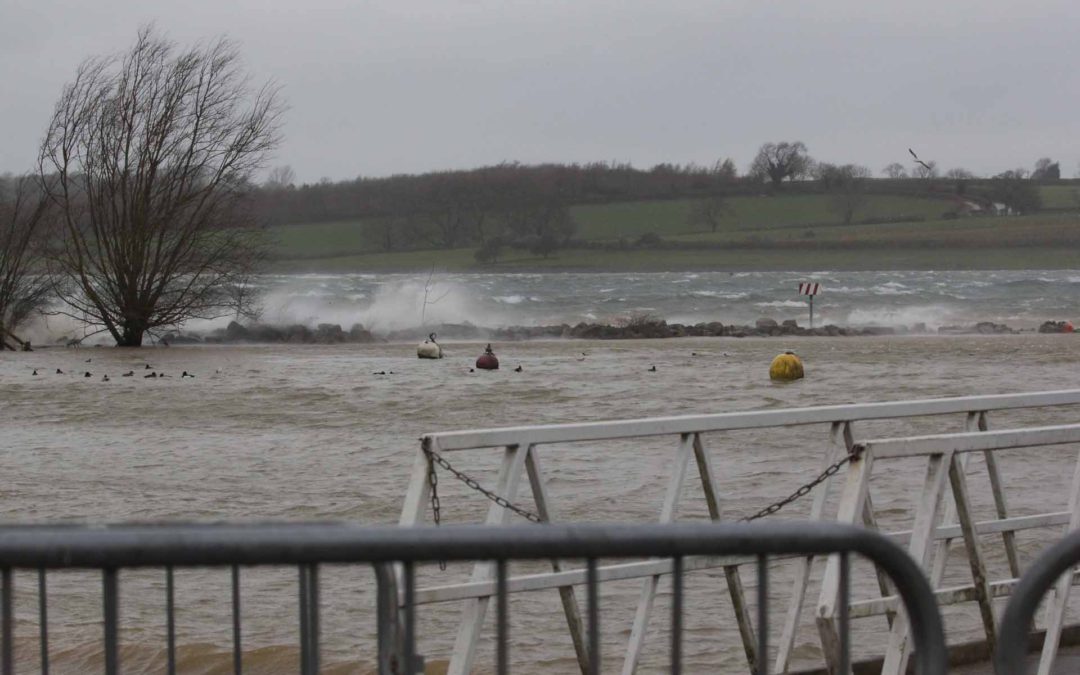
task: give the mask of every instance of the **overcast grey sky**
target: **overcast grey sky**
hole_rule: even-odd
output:
[[[962,166],[982,175],[1031,164],[1042,155],[1061,161],[1063,176],[1075,175],[1080,161],[1080,3],[1075,0],[837,0],[832,2],[535,0],[528,2],[421,0],[171,0],[0,0],[0,171],[22,171],[33,166],[37,144],[61,88],[85,56],[121,51],[132,43],[139,25],[152,21],[178,43],[225,34],[239,42],[245,62],[258,78],[278,81],[289,103],[283,142],[272,164],[291,164],[301,182],[469,167],[512,160],[528,163],[615,160],[645,167],[661,162],[708,164],[730,155],[744,171],[762,141],[801,139],[818,160],[864,163],[876,172],[894,160],[909,166],[908,146],[947,169]]]

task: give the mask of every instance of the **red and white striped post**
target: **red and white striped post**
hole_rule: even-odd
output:
[[[799,285],[799,294],[809,296],[809,325],[812,330],[814,326],[813,304],[814,296],[818,294],[820,290],[820,283],[816,282],[801,282]]]

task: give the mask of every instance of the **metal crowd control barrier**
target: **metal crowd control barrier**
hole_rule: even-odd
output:
[[[1039,605],[1046,594],[1052,591],[1053,597],[1048,605],[1047,630],[1038,669],[1040,675],[1052,673],[1054,657],[1060,632],[1060,624],[1056,635],[1050,631],[1057,616],[1056,609],[1068,596],[1069,590],[1074,581],[1074,569],[1080,562],[1080,532],[1074,532],[1057,543],[1038,557],[1017,584],[1000,623],[1000,638],[995,655],[995,671],[1001,675],[1019,675],[1024,672],[1030,632]]]
[[[470,449],[501,448],[502,460],[493,492],[509,502],[516,501],[525,472],[540,521],[549,522],[558,519],[541,470],[539,446],[646,437],[676,436],[677,440],[659,520],[664,523],[674,522],[691,460],[695,460],[711,520],[721,521],[719,484],[711,455],[703,442],[702,434],[806,425],[828,425],[831,433],[820,465],[823,470],[856,449],[854,422],[964,414],[965,429],[979,434],[988,431],[988,412],[1080,404],[1080,390],[1059,391],[886,402],[703,415],[435,433],[424,436],[418,449],[400,520],[402,526],[421,523],[431,495],[431,457]],[[418,603],[464,601],[460,629],[450,658],[449,675],[466,675],[471,672],[484,619],[493,592],[496,569],[489,564],[477,564],[469,582],[416,590]],[[623,675],[633,675],[640,660],[660,576],[673,573],[669,560],[650,560],[598,567],[599,580],[643,578],[643,586],[621,671]],[[584,570],[566,568],[564,562],[552,559],[553,572],[507,580],[511,591],[558,589],[581,671],[588,672],[588,653],[573,585],[582,581]],[[751,561],[725,561],[691,558],[684,561],[684,570],[722,567],[750,671],[762,672],[769,655],[762,650],[744,595],[739,567]],[[992,452],[984,452],[998,520],[978,524],[978,532],[1001,532],[1014,578],[1020,575],[1013,530],[1069,523],[1069,513],[1051,513],[1035,517],[1009,518],[1001,477]],[[773,671],[788,672],[810,579],[812,556],[797,560],[788,609],[776,651]],[[932,586],[940,586],[944,573],[948,542],[962,533],[952,522],[954,509],[946,507],[943,527],[934,523],[936,504],[933,513],[919,513],[915,533],[895,533],[918,543],[917,560],[926,561],[927,536],[937,542],[937,555],[931,575]],[[836,571],[835,561],[829,571],[830,590],[822,593],[817,620],[827,666],[836,673]],[[868,495],[861,493],[845,497],[841,519],[877,529],[874,510]],[[895,602],[886,598],[855,606],[853,616],[887,615],[891,628],[902,634],[903,621],[895,621]],[[824,519],[831,480],[826,478],[813,494],[810,519]],[[492,525],[507,523],[511,512],[496,502],[489,507],[485,523]],[[899,646],[902,659],[893,658],[887,672],[904,672],[895,668],[908,658],[909,646]],[[869,462],[855,462],[851,472],[868,471]],[[970,526],[970,512],[960,513],[962,528]],[[886,581],[878,579],[883,597],[891,595]],[[961,451],[958,469],[964,471],[967,454]],[[974,597],[967,591],[952,599]]]
[[[971,452],[982,452],[992,467],[993,452],[1067,444],[1080,444],[1080,425],[1058,426],[873,440],[855,446],[859,456],[849,463],[846,486],[838,508],[839,522],[860,523],[867,506],[871,473],[876,464],[899,458],[927,458],[927,470],[924,485],[918,501],[912,531],[908,535],[908,551],[920,566],[931,567],[930,578],[939,607],[972,600],[977,603],[988,647],[993,650],[1002,632],[996,628],[992,599],[1009,595],[1019,576],[1013,532],[1029,529],[1064,525],[1070,531],[1080,526],[1080,456],[1075,466],[1067,511],[977,522],[973,514],[964,461]],[[823,645],[836,640],[839,630],[835,621],[836,601],[835,591],[840,572],[837,562],[830,560],[826,569],[817,614]],[[1047,637],[1040,674],[1050,674],[1064,620],[1068,593],[1072,580],[1069,576],[1048,608]],[[904,674],[911,647],[907,642],[907,627],[903,621],[890,621],[889,643],[882,668],[883,675]],[[1002,533],[1013,578],[990,581],[979,534]],[[963,539],[971,578],[971,585],[940,589],[946,563],[949,541],[955,538]],[[854,617],[888,615],[895,610],[895,601],[882,583],[882,598],[853,603],[849,614]],[[958,519],[959,527],[948,522],[945,527],[937,526],[947,480],[954,498],[945,520]],[[999,485],[993,487],[995,502],[1004,505],[1004,496]]]
[[[13,569],[39,569],[40,635],[43,672],[48,670],[46,570],[58,568],[102,569],[105,673],[119,673],[122,620],[121,569],[163,567],[167,576],[166,603],[168,673],[176,672],[174,568],[192,566],[224,566],[232,568],[233,669],[238,675],[242,668],[239,574],[244,565],[285,565],[298,567],[300,673],[318,673],[320,658],[319,565],[369,563],[379,568],[379,673],[422,673],[424,660],[416,654],[414,564],[439,560],[492,560],[496,571],[496,673],[508,673],[510,648],[507,561],[557,557],[586,560],[588,674],[601,673],[598,558],[659,556],[671,559],[673,572],[670,673],[682,672],[682,562],[689,556],[751,555],[757,558],[759,647],[764,653],[768,622],[768,556],[838,554],[840,606],[846,607],[851,553],[865,557],[887,573],[902,599],[916,644],[917,674],[946,675],[946,654],[941,619],[927,581],[911,558],[886,537],[862,528],[826,523],[704,524],[510,527],[460,526],[437,528],[379,528],[334,524],[173,525],[93,527],[0,527],[2,673],[13,674]],[[398,622],[395,612],[395,576],[385,573],[387,564],[401,564],[404,602]],[[850,663],[848,632],[842,629],[836,658],[846,674]],[[841,626],[846,626],[846,613],[840,613]]]

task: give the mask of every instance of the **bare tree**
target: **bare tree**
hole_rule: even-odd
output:
[[[44,268],[44,247],[48,237],[52,214],[48,207],[48,202],[35,176],[0,177],[0,348],[16,349],[10,340],[28,350],[30,344],[16,336],[19,326],[35,312],[45,306],[52,287],[51,281]]]
[[[870,169],[861,165],[848,164],[840,166],[822,163],[817,166],[817,177],[821,182],[824,189],[830,196],[832,210],[840,215],[845,225],[850,224],[853,220],[855,213],[864,206],[867,200],[867,183],[872,173]]]
[[[707,227],[715,234],[724,217],[733,213],[723,196],[716,195],[699,200],[691,208],[687,218],[690,225]]]
[[[273,168],[269,173],[266,180],[263,185],[266,189],[276,190],[285,189],[295,187],[295,173],[289,165],[284,165]]]
[[[779,186],[784,179],[795,179],[807,174],[811,166],[811,162],[805,144],[798,142],[765,143],[760,148],[750,168],[750,175],[769,178],[774,186]]]
[[[904,179],[908,178],[908,174],[903,165],[897,162],[893,162],[883,169],[883,173],[890,179]]]
[[[954,168],[947,171],[944,175],[945,178],[956,180],[969,180],[975,178],[975,175],[970,171],[963,168]]]
[[[60,211],[64,238],[54,261],[56,274],[71,280],[76,291],[65,296],[69,314],[108,331],[120,346],[140,346],[147,332],[195,318],[211,318],[244,312],[251,299],[249,278],[260,255],[256,237],[245,208],[253,176],[277,142],[281,106],[275,86],[252,88],[233,44],[224,39],[182,50],[150,28],[142,28],[132,49],[120,57],[90,58],[79,67],[74,80],[64,88],[40,150],[39,169],[49,195]]]

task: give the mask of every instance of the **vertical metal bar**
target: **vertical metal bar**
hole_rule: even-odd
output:
[[[0,616],[2,639],[3,643],[1,660],[3,675],[13,675],[14,671],[13,658],[13,618],[12,614],[13,594],[12,569],[5,567],[0,574],[2,578],[2,608],[0,608]]]
[[[103,570],[103,599],[104,621],[104,643],[105,671],[107,675],[115,675],[119,672],[118,653],[118,584],[117,571],[114,567]]]
[[[319,573],[317,564],[310,564],[308,568],[309,609],[310,613],[309,624],[309,638],[310,644],[309,651],[311,662],[311,672],[315,675],[319,672],[320,664],[320,616]]]
[[[673,574],[672,578],[673,590],[671,629],[672,633],[671,641],[671,665],[670,672],[674,675],[680,675],[682,663],[682,626],[683,604],[683,564],[682,557],[674,557],[673,562]]]
[[[840,675],[849,675],[850,671],[850,562],[849,552],[845,551],[840,554],[839,613],[840,651],[839,660],[839,669]]]
[[[400,595],[397,589],[397,583],[399,579],[400,566],[389,563],[378,563],[373,566],[377,582],[377,599],[376,624],[378,647],[378,675],[389,675],[400,674],[404,666],[402,661],[401,626],[402,614],[399,610]]]
[[[240,570],[238,565],[233,565],[231,572],[232,608],[233,656],[233,669],[235,675],[242,675],[241,629],[240,581]]]
[[[176,675],[176,642],[175,619],[175,592],[174,569],[171,565],[166,567],[166,611],[167,645],[167,675]]]
[[[42,675],[48,675],[49,671],[48,626],[47,591],[46,569],[42,568],[38,570],[39,627],[40,658]]]
[[[599,611],[597,565],[596,559],[590,557],[587,561],[587,586],[588,608],[588,632],[589,646],[588,650],[589,662],[588,675],[600,675],[601,661],[601,655],[599,625]]]
[[[310,656],[309,652],[310,640],[310,630],[309,623],[310,615],[308,607],[310,602],[307,570],[305,565],[298,565],[299,579],[299,615],[300,647],[300,670],[303,675],[310,675]]]
[[[498,675],[505,675],[509,672],[508,665],[508,639],[509,635],[508,618],[507,564],[505,559],[499,559],[496,564],[497,623],[496,671]]]
[[[757,675],[768,675],[769,668],[768,649],[768,561],[766,555],[759,555],[757,561],[758,591],[757,595],[758,605],[758,643],[759,665]]]
[[[416,672],[416,665],[417,661],[415,643],[415,584],[414,567],[412,561],[407,561],[402,564],[402,572],[404,588],[404,603],[405,607],[404,628],[404,644],[403,648],[405,663],[405,672],[411,675]]]

